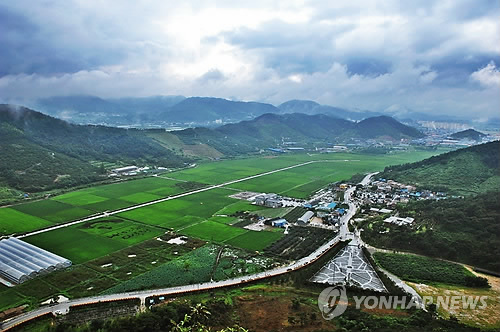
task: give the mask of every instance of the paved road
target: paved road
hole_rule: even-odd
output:
[[[308,256],[301,259],[289,265],[259,273],[226,280],[159,289],[115,294],[76,299],[47,307],[43,307],[26,313],[6,321],[0,328],[0,331],[4,331],[24,322],[28,321],[44,314],[60,312],[67,313],[70,307],[74,305],[92,303],[102,301],[110,301],[124,299],[141,299],[142,304],[147,297],[154,296],[169,295],[232,286],[248,282],[267,278],[287,273],[304,267],[310,264],[320,257],[341,240],[343,236],[339,235],[321,246]],[[37,234],[99,218],[124,212],[143,207],[178,198],[187,196],[244,181],[279,172],[318,162],[337,162],[339,161],[321,160],[315,160],[302,163],[263,173],[188,192],[133,206],[126,208],[104,213],[98,214],[62,225],[59,225],[19,236],[19,238]],[[347,213],[342,217],[343,225],[347,225],[350,219],[355,213],[356,206],[350,200],[350,196],[355,188],[351,188],[346,191],[345,201],[350,207]],[[351,160],[343,160],[347,162]]]
[[[371,177],[372,177],[377,174],[381,172],[375,172],[373,173],[367,174],[360,183],[362,185],[366,185],[370,183],[371,179]]]
[[[315,261],[340,241],[347,239],[353,239],[357,235],[348,231],[348,224],[350,220],[356,213],[357,207],[352,200],[351,196],[356,187],[351,187],[345,191],[344,198],[344,202],[350,206],[348,210],[341,220],[341,226],[339,234],[334,238],[321,246],[309,255],[289,265],[250,275],[215,282],[211,282],[151,290],[96,296],[71,300],[66,302],[46,307],[42,307],[8,320],[1,325],[0,331],[5,331],[17,325],[45,314],[58,312],[67,313],[71,306],[85,304],[93,303],[101,301],[111,301],[125,299],[140,299],[143,304],[146,298],[151,296],[172,295],[182,293],[206,290],[236,285],[252,281],[259,280],[284,274],[304,267]],[[325,160],[317,160],[294,165],[287,167],[239,179],[173,196],[106,213],[99,214],[66,224],[30,233],[32,235],[71,225],[106,216],[120,213],[166,201],[210,190],[232,184],[287,170],[317,162],[325,162]],[[368,183],[371,176],[376,173],[367,175],[363,181],[368,178]]]
[[[340,236],[342,240],[351,239],[354,237],[354,234],[350,232],[348,228],[348,224],[352,217],[356,214],[357,208],[353,201],[351,196],[355,189],[355,187],[351,187],[345,191],[344,196],[344,204],[348,204],[349,208],[344,216],[343,215],[340,221]]]
[[[329,162],[328,160],[316,160],[302,163],[266,172],[251,176],[230,181],[220,184],[202,188],[187,192],[140,204],[117,210],[95,214],[84,218],[67,223],[57,225],[17,236],[19,239],[43,233],[70,226],[117,214],[148,206],[168,201],[215,189],[230,185],[236,183],[245,181],[280,172],[318,162]],[[331,162],[337,162],[335,159]]]
[[[211,282],[151,290],[140,291],[97,296],[77,299],[54,305],[37,309],[8,320],[1,326],[0,331],[5,331],[21,323],[28,321],[44,314],[60,312],[67,313],[71,306],[85,304],[93,303],[101,301],[109,301],[125,299],[140,299],[143,304],[145,299],[150,296],[173,295],[180,293],[199,291],[237,285],[248,282],[267,278],[287,273],[304,267],[310,264],[320,257],[339,242],[340,238],[337,236],[320,247],[308,256],[301,259],[287,266],[277,268],[263,272],[230,279],[222,281]]]

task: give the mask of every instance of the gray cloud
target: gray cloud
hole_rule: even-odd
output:
[[[163,94],[206,95],[263,101],[278,104],[289,99],[301,98],[353,109],[411,109],[424,112],[475,114],[492,117],[500,107],[498,68],[500,64],[500,3],[495,0],[420,1],[416,2],[355,0],[344,2],[296,2],[232,1],[153,2],[138,0],[133,2],[71,1],[40,1],[18,0],[0,5],[0,99],[5,101],[56,95],[89,94],[105,97],[140,96]]]

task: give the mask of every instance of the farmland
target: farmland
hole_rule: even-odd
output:
[[[79,224],[26,238],[26,241],[40,247],[67,258],[78,264],[107,254],[112,252],[146,240],[163,233],[161,230],[121,219],[117,218],[102,218],[95,221]]]
[[[185,244],[170,244],[166,241],[178,235],[171,233],[160,236],[163,241],[150,240],[139,243],[100,257],[95,259],[89,260],[84,263],[76,264],[67,269],[51,273],[26,282],[11,289],[0,284],[0,310],[16,305],[27,303],[36,307],[40,302],[56,294],[62,294],[71,298],[95,295],[123,281],[136,277],[154,269],[161,265],[178,258],[205,244],[205,242],[191,238],[185,238]]]
[[[269,245],[278,240],[284,235],[280,232],[265,232],[247,231],[247,232],[226,241],[225,243],[229,244],[233,246],[253,251],[261,251]]]
[[[181,231],[181,233],[211,241],[221,242],[233,238],[246,232],[246,230],[240,228],[228,226],[223,224],[212,221],[207,221],[189,227]]]
[[[467,285],[468,278],[474,278],[474,274],[461,265],[437,259],[408,254],[396,254],[392,253],[376,252],[373,256],[377,263],[384,268],[405,280],[416,282],[435,282],[459,285]]]
[[[130,291],[148,288],[178,286],[178,285],[198,283],[209,281],[211,276],[216,257],[217,247],[213,245],[208,245],[184,255],[178,259],[169,262],[157,268],[110,288],[106,293],[113,293]]]
[[[346,153],[309,155],[303,154],[230,160],[206,163],[190,169],[170,173],[168,178],[162,176],[146,178],[93,187],[75,191],[53,197],[48,200],[27,203],[8,208],[0,208],[0,215],[4,221],[0,230],[0,234],[22,233],[46,227],[52,224],[74,220],[94,213],[113,210],[198,188],[206,184],[216,184],[264,172],[313,160],[322,160],[326,161],[311,164],[230,185],[230,188],[241,190],[252,190],[260,192],[274,192],[299,198],[308,196],[312,192],[330,182],[349,178],[353,173],[381,170],[385,165],[404,163],[422,159],[434,153],[420,151],[416,152],[378,156]],[[159,213],[156,208],[162,205],[177,212],[181,207],[164,203],[154,205],[154,210],[148,211],[149,207],[132,217],[148,218],[156,225],[163,223],[155,215]],[[188,197],[192,200],[211,198],[213,191]],[[226,199],[219,206],[230,206],[231,199]],[[12,221],[22,219],[23,223]],[[230,214],[222,210],[220,214]],[[18,215],[20,211],[27,215]]]
[[[39,301],[58,293],[73,297],[132,288],[167,284],[157,275],[183,275],[170,280],[169,284],[203,281],[211,273],[215,256],[212,249],[224,244],[253,252],[260,251],[277,258],[285,248],[293,246],[293,256],[300,256],[315,245],[306,241],[301,242],[304,246],[292,244],[282,232],[251,231],[233,226],[239,220],[230,216],[239,211],[257,211],[261,215],[274,216],[285,214],[288,210],[267,210],[228,196],[240,190],[263,192],[274,192],[297,197],[306,197],[316,190],[330,182],[350,178],[354,173],[381,170],[385,165],[413,161],[430,156],[430,151],[379,156],[352,154],[308,155],[303,154],[230,160],[201,164],[196,167],[155,177],[126,181],[74,191],[45,200],[27,203],[0,209],[1,234],[22,233],[77,219],[100,212],[113,210],[192,190],[211,184],[217,184],[312,160],[325,160],[253,179],[139,208],[111,216],[27,237],[26,241],[72,260],[74,264],[70,269],[41,277],[11,289],[0,289],[0,298],[9,297],[2,304],[6,307],[25,302],[36,305]],[[154,238],[163,237],[166,232],[173,235],[183,234],[198,241],[167,250]],[[224,271],[214,271],[218,276],[231,275],[226,262],[221,267]],[[202,247],[204,241],[211,241],[209,245]],[[27,290],[37,288],[36,294]],[[300,237],[302,232],[295,234]]]

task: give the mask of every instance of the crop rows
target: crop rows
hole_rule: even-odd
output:
[[[321,245],[334,237],[336,233],[332,231],[318,228],[297,226],[289,228],[289,234],[288,234],[264,249],[265,252],[274,255],[293,260],[299,259],[308,255]]]

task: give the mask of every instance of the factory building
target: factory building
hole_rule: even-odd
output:
[[[112,172],[117,174],[133,172],[136,172],[140,169],[136,166],[127,166],[125,167],[124,167],[112,169]]]
[[[281,207],[282,205],[281,197],[279,195],[275,194],[264,194],[257,196],[254,200],[256,205],[259,205],[274,208]]]

